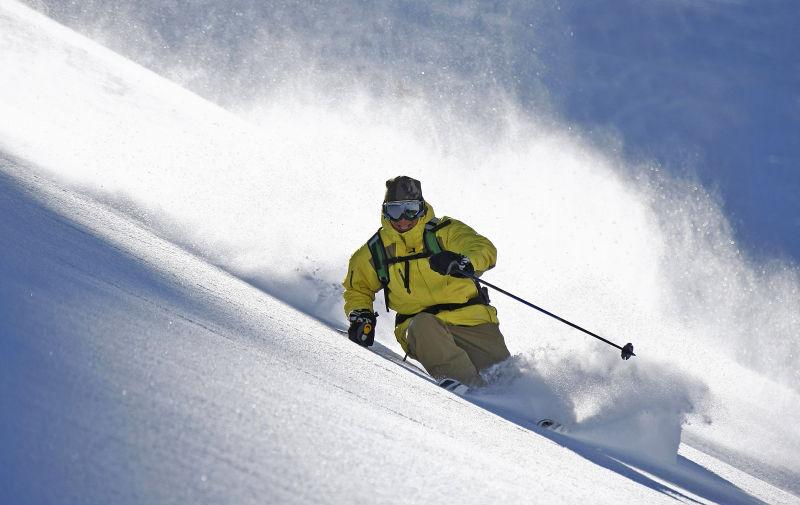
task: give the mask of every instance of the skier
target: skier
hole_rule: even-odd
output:
[[[485,385],[478,372],[511,356],[499,328],[496,309],[490,305],[486,288],[481,289],[474,277],[495,266],[496,249],[491,242],[460,221],[446,217],[437,220],[430,204],[423,199],[420,182],[407,176],[399,176],[386,182],[386,192],[382,209],[382,225],[376,234],[351,257],[344,284],[344,309],[350,323],[349,339],[363,346],[372,346],[377,313],[373,309],[375,294],[383,288],[387,309],[396,310],[395,336],[406,353],[421,363],[430,375],[443,387],[461,393],[472,387]]]

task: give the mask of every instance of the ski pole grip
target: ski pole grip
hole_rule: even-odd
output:
[[[375,317],[377,317],[377,313],[365,310],[352,311],[348,317],[351,323],[350,327],[348,331],[348,336],[350,340],[360,345],[370,347],[374,342]]]
[[[366,321],[358,326],[356,333],[356,338],[359,344],[365,346],[369,346],[373,345],[374,341],[374,333],[373,335],[374,325],[370,321]]]

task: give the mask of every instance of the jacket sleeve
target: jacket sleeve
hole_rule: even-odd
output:
[[[469,226],[457,220],[450,218],[451,224],[443,228],[442,243],[444,249],[452,251],[467,256],[478,274],[495,267],[497,256],[497,252],[496,248],[489,239],[479,234]]]
[[[372,264],[370,251],[365,244],[351,256],[349,263],[348,271],[342,284],[344,288],[344,311],[347,316],[352,310],[359,309],[368,309],[373,310],[373,303],[375,298],[375,294],[382,288],[376,272]]]

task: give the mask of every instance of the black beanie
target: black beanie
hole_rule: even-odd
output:
[[[384,202],[388,202],[406,200],[423,200],[420,181],[406,176],[399,176],[385,182],[387,188],[385,196]]]

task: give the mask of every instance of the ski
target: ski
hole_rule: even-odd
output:
[[[439,386],[460,396],[462,396],[469,392],[469,387],[465,385],[459,381],[455,379],[448,378],[444,378],[437,382]]]
[[[543,418],[536,423],[538,427],[546,429],[560,433],[566,433],[566,427],[562,424],[556,421],[547,418]]]

